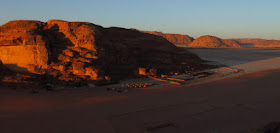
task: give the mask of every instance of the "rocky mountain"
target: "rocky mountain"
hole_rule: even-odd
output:
[[[192,43],[194,39],[194,38],[191,37],[187,35],[175,34],[168,34],[160,32],[152,31],[142,31],[142,32],[151,34],[164,37],[165,38],[172,43],[176,45],[188,45]]]
[[[280,46],[279,44],[279,40],[268,40],[256,38],[241,38],[237,39],[227,39],[229,40],[233,40],[237,42],[243,47],[278,47]]]
[[[200,58],[196,55],[184,49],[177,47],[162,37],[141,32],[134,30],[114,27],[110,28],[106,28],[87,22],[70,22],[58,20],[51,20],[47,22],[18,20],[20,21],[12,21],[0,26],[0,58],[4,65],[14,70],[34,73],[48,75],[64,81],[76,81],[78,78],[94,80],[100,80],[113,78],[117,79],[131,75],[136,75],[139,67],[148,68],[154,68],[159,71],[164,72],[190,69],[200,64]]]
[[[280,41],[278,40],[263,40],[265,41],[261,41],[254,44],[255,47],[269,48],[280,47]]]
[[[189,46],[189,47],[193,47],[210,48],[237,48],[241,47],[238,43],[233,40],[224,40],[214,36],[206,35],[204,36],[202,36],[194,40]]]
[[[226,40],[231,40],[235,41],[240,45],[243,47],[254,47],[256,43],[263,41],[264,41],[264,39],[254,38],[238,38],[236,39],[228,39]]]

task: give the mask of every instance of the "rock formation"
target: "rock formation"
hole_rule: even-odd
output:
[[[237,42],[233,40],[223,39],[222,38],[222,43],[223,41],[224,45],[226,45],[226,47],[237,48],[241,47]]]
[[[117,79],[131,75],[135,75],[139,67],[159,69],[157,71],[171,71],[181,69],[189,69],[200,64],[200,58],[196,55],[183,49],[177,47],[162,37],[140,32],[136,30],[126,29],[114,27],[110,28],[105,28],[91,23],[83,22],[70,22],[58,20],[51,20],[45,23],[38,21],[21,21],[12,21],[0,26],[0,60],[8,67],[14,70],[21,71],[30,72],[38,74],[50,75],[60,80],[68,81],[72,81],[78,78],[94,80],[111,79],[107,77],[111,77]]]
[[[240,45],[234,41],[232,40],[223,40],[214,36],[206,35],[204,36],[202,36],[194,40],[189,46],[189,47],[193,47],[210,48],[236,48],[240,47]]]
[[[42,23],[38,21],[11,21],[6,24],[1,26],[0,29],[0,48],[1,46],[0,53],[0,59],[3,63],[8,65],[14,69],[24,69],[29,68],[29,65],[36,66],[43,69],[47,68],[48,56],[48,52],[46,46],[46,41],[43,40],[43,32],[42,34],[43,23]]]
[[[247,48],[252,47],[254,47],[256,43],[263,41],[264,41],[264,39],[254,38],[239,38],[235,39],[228,39],[226,40],[231,40],[235,41],[241,46],[246,48],[247,46]]]
[[[191,37],[187,35],[175,34],[168,34],[160,32],[152,31],[142,31],[142,32],[151,34],[164,37],[165,38],[169,41],[175,45],[186,45],[186,46],[192,43],[194,39],[194,38]]]
[[[265,41],[261,41],[257,43],[254,45],[255,47],[270,48],[277,48],[278,47],[279,49],[280,45],[280,41],[278,40],[263,40]]]
[[[233,40],[235,41],[243,47],[280,47],[279,40],[268,40],[256,38],[242,38],[238,39],[227,39],[229,40]]]

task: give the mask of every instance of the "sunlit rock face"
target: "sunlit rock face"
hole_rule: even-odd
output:
[[[191,47],[195,47],[210,48],[237,48],[241,47],[238,43],[232,40],[225,40],[218,38],[214,36],[206,35],[207,36],[202,36],[194,40],[189,46]]]
[[[193,42],[194,38],[191,37],[187,35],[175,34],[169,34],[160,32],[152,31],[143,31],[141,32],[152,34],[159,36],[162,36],[163,37],[175,45],[185,45],[187,46]]]
[[[44,39],[44,36],[42,30],[44,23],[37,21],[11,21],[6,24],[1,26],[0,29],[0,59],[3,63],[8,65],[11,68],[16,70],[25,71],[30,68],[35,66],[39,68],[46,69],[48,65],[48,54],[47,43]]]
[[[33,21],[24,21],[12,21],[0,26],[0,60],[7,66],[12,69],[20,71],[26,71],[39,74],[45,74],[52,75],[61,80],[74,80],[68,77],[78,77],[86,79],[95,80],[104,79],[105,76],[116,78],[120,78],[138,74],[138,67],[143,67],[154,68],[165,71],[169,71],[181,68],[183,65],[194,66],[200,64],[200,58],[196,55],[185,50],[177,47],[162,37],[145,33],[130,29],[116,28],[117,27],[106,28],[87,22],[70,22],[58,20],[51,20],[47,22]]]

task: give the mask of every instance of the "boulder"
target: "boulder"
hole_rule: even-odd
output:
[[[147,75],[147,69],[145,68],[138,68],[139,72],[139,75]]]

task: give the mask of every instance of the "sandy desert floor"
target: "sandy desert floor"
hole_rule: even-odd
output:
[[[105,133],[168,133],[182,132],[193,133],[254,133],[267,124],[271,122],[275,122],[280,121],[280,106],[278,102],[280,99],[279,78],[280,80],[280,49],[191,49],[191,51],[198,54],[202,59],[224,64],[231,68],[236,68],[244,70],[243,73],[231,75],[214,80],[212,79],[198,83],[196,82],[188,84],[146,88],[140,88],[124,93],[117,93],[109,91],[105,91],[105,88],[86,88],[69,91],[53,92],[48,92],[35,94],[5,89],[0,89],[0,133],[7,133],[94,133],[92,132]]]
[[[194,53],[198,54],[202,59],[210,61],[214,61],[211,63],[218,64],[223,64],[228,66],[229,67],[243,69],[247,72],[251,72],[263,70],[274,69],[280,68],[280,61],[279,63],[280,57],[280,49],[270,49],[250,48],[238,48],[234,49],[188,49]]]

